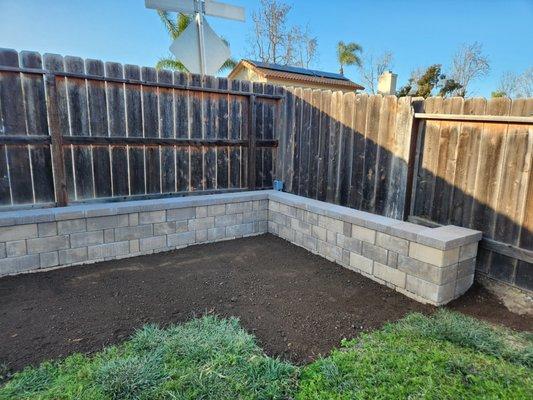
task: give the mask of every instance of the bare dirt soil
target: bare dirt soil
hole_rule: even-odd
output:
[[[353,337],[359,332],[378,328],[388,321],[394,321],[413,311],[431,313],[436,309],[418,303],[388,288],[271,235],[196,246],[176,251],[96,264],[2,278],[0,282],[0,362],[7,363],[10,370],[18,370],[29,364],[35,365],[44,360],[60,358],[75,352],[94,352],[108,345],[123,341],[138,328],[147,323],[165,325],[181,322],[206,313],[239,317],[243,326],[257,337],[260,344],[269,355],[279,356],[297,363],[306,363],[338,346],[341,339]],[[460,299],[451,304],[450,308],[519,330],[531,329],[532,319],[511,313],[483,288],[475,287]]]

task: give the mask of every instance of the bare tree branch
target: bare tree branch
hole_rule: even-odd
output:
[[[393,60],[393,55],[391,51],[386,51],[376,56],[370,53],[365,58],[364,56],[362,64],[359,69],[360,73],[361,82],[368,92],[375,94],[377,93],[377,86],[379,77],[387,70],[391,69]]]
[[[469,44],[463,44],[459,49],[453,58],[452,65],[451,78],[462,86],[461,88],[456,90],[453,94],[464,97],[466,96],[470,83],[475,80],[488,74],[490,70],[490,66],[488,58],[483,53],[482,48],[482,44],[478,42],[476,42]]]

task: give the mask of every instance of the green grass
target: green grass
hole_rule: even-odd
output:
[[[224,320],[208,316],[165,329],[149,325],[140,330],[128,341],[91,356],[75,354],[59,362],[47,362],[36,368],[28,368],[11,376],[0,390],[0,399],[221,399],[462,399],[533,399],[533,339],[531,335],[514,333],[501,328],[497,329],[474,319],[455,313],[440,311],[431,317],[413,314],[378,331],[363,334],[355,339],[344,341],[341,348],[305,367],[298,367],[266,356],[256,344],[253,337],[240,328],[236,319]]]

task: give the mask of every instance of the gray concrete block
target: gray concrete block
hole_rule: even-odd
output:
[[[208,231],[207,229],[203,229],[201,230],[196,230],[195,233],[195,242],[198,243],[204,243],[208,241]]]
[[[161,248],[165,248],[167,244],[167,239],[165,235],[161,235],[163,236],[156,236],[144,238],[140,239],[140,251],[143,252],[150,250],[160,249]]]
[[[23,239],[36,238],[38,234],[37,224],[28,224],[26,225],[20,225],[0,227],[0,242],[14,241]]]
[[[80,263],[88,260],[88,254],[87,247],[82,247],[78,248],[75,248],[58,251],[59,257],[59,263],[62,265],[72,264],[76,263]]]
[[[275,235],[279,235],[279,225],[276,223],[272,221],[268,221],[268,232],[273,234]]]
[[[229,237],[240,237],[248,235],[251,235],[253,232],[253,223],[245,223],[247,224],[243,224],[231,226],[226,227],[226,236]]]
[[[16,241],[6,242],[5,247],[6,245],[6,253],[7,257],[18,257],[23,256],[27,254],[27,250],[26,241],[24,240],[18,240]]]
[[[65,249],[69,247],[69,235],[62,235],[60,236],[54,236],[50,237],[40,238],[31,239],[27,240],[27,250],[29,254],[41,253],[42,252],[49,252],[55,250],[60,250]]]
[[[78,233],[74,233],[70,235],[70,239],[71,247],[75,248],[98,244],[104,243],[104,237],[102,229],[97,231],[83,232]]]
[[[342,249],[339,247],[335,245],[319,240],[317,242],[317,252],[324,257],[332,261],[339,260],[343,261],[342,260]]]
[[[481,240],[482,232],[452,225],[447,226],[443,226],[424,231],[417,236],[417,242],[425,245],[443,250],[445,250],[461,246]]]
[[[128,226],[135,226],[139,225],[139,213],[130,213],[132,214],[128,214]]]
[[[445,266],[457,263],[459,259],[459,247],[447,250],[443,250],[431,247],[421,244],[413,242],[410,242],[409,251],[409,257],[437,266]]]
[[[57,222],[44,222],[38,224],[38,236],[41,237],[54,236],[58,234],[57,226]]]
[[[112,215],[110,216],[106,216],[87,218],[87,230],[90,231],[97,230],[101,230],[111,228],[119,227],[118,219],[118,215]]]
[[[295,232],[292,228],[283,225],[279,225],[278,228],[278,235],[282,238],[289,241],[290,242],[294,242],[294,238]]]
[[[367,228],[366,227],[353,224],[352,227],[352,232],[351,236],[361,241],[368,242],[366,243],[374,244],[375,242],[376,233],[375,230]]]
[[[253,204],[250,200],[249,202],[243,202],[226,204],[226,214],[233,214],[240,213],[249,212],[253,210]]]
[[[216,227],[216,228],[212,228],[207,230],[208,236],[208,240],[211,241],[216,241],[225,238],[226,227]]]
[[[462,278],[466,276],[473,275],[475,272],[476,264],[476,260],[475,258],[471,258],[463,261],[460,261],[457,266],[457,279]]]
[[[359,240],[351,237],[347,237],[341,234],[337,234],[337,245],[346,250],[357,253],[361,254],[362,250],[362,242]]]
[[[398,253],[392,252],[394,251],[389,251],[388,253],[387,266],[391,267],[392,268],[397,268],[398,262]]]
[[[397,287],[405,288],[406,280],[406,273],[398,269],[392,268],[378,262],[374,262],[373,275],[382,280],[390,283]]]
[[[101,260],[107,258],[114,258],[123,255],[129,254],[130,250],[130,241],[121,241],[113,243],[105,244],[101,244],[93,246],[88,246],[88,258],[91,260]]]
[[[382,264],[386,264],[388,257],[388,250],[382,248],[371,244],[367,242],[362,242],[362,255],[367,258],[371,259]]]
[[[457,266],[456,264],[444,267],[439,267],[402,255],[398,255],[398,269],[405,272],[410,275],[415,276],[429,282],[441,285],[454,281],[457,275]]]
[[[257,221],[253,223],[253,227],[254,233],[267,233],[268,231],[268,222],[265,220],[261,221]]]
[[[156,211],[140,212],[139,215],[139,224],[143,225],[153,223],[164,222],[166,219],[166,214],[165,210],[159,210],[161,211]]]
[[[123,241],[143,238],[148,237],[153,235],[153,225],[142,225],[130,227],[123,227],[115,229],[115,241]]]
[[[57,222],[58,230],[58,234],[60,235],[64,234],[68,234],[86,231],[87,227],[86,226],[86,219],[84,218],[82,219],[77,219],[61,221]]]
[[[208,216],[208,211],[207,206],[201,206],[195,208],[195,218],[204,218]]]
[[[196,216],[194,207],[188,207],[186,208],[180,208],[167,210],[166,215],[167,213],[167,221],[182,221],[197,217]]]
[[[27,255],[20,257],[0,259],[0,276],[19,273],[39,268],[40,264],[40,259],[39,254],[35,254],[31,255]]]
[[[462,277],[458,279],[455,283],[454,296],[456,298],[460,296],[466,292],[472,285],[474,281],[474,274],[470,274]]]
[[[411,275],[407,275],[406,280],[406,289],[411,292],[430,302],[435,305],[441,305],[451,301],[454,297],[455,282],[452,282],[445,285],[437,285]]]
[[[179,233],[167,235],[167,245],[170,247],[181,247],[186,245],[193,244],[195,241],[195,232],[193,231],[189,231],[184,233]]]
[[[225,213],[225,204],[219,204],[215,205],[211,205],[207,207],[207,216],[217,216],[224,215]]]
[[[318,226],[314,226],[314,224],[311,228],[312,236],[318,239],[323,241],[327,241],[327,230],[324,228]]]
[[[54,252],[40,253],[40,268],[48,268],[56,266],[60,265],[59,264],[59,260],[58,251],[52,251]]]
[[[376,232],[376,240],[375,244],[380,247],[390,250],[403,255],[407,255],[409,248],[409,242],[408,240],[389,235],[381,232]]]
[[[104,231],[104,243],[111,243],[115,241],[114,234],[114,229],[107,229],[105,230]]]
[[[7,256],[6,251],[6,247],[5,243],[0,243],[0,258],[5,258]]]
[[[176,233],[177,222],[175,221],[169,221],[167,222],[155,223],[153,228],[154,230],[154,234],[155,236],[171,234],[172,233]],[[179,221],[182,223],[185,221]]]
[[[344,224],[343,221],[321,215],[319,215],[319,221],[318,225],[330,231],[337,233],[343,233],[344,228]]]
[[[352,224],[348,222],[343,222],[343,235],[346,237],[351,237],[352,235]]]
[[[459,257],[459,261],[462,261],[474,258],[476,257],[478,248],[478,242],[474,242],[460,247]]]
[[[350,266],[351,266],[368,274],[372,275],[373,269],[373,260],[367,258],[359,254],[351,252],[350,255]]]
[[[327,230],[326,231],[326,242],[330,244],[335,245],[337,244],[337,235],[338,233],[333,231]]]
[[[209,229],[215,227],[215,217],[203,217],[205,218],[200,218],[192,219],[188,221],[188,226],[189,230],[200,230]]]
[[[140,252],[140,239],[129,240],[129,245],[130,253],[136,253]]]
[[[214,221],[215,227],[224,227],[237,225],[242,224],[243,220],[243,218],[242,214],[232,214],[228,215],[225,215],[214,217],[215,219]]]

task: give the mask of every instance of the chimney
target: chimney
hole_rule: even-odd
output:
[[[396,88],[397,74],[393,74],[392,71],[385,71],[378,79],[378,93],[385,95],[394,95],[396,92]]]

